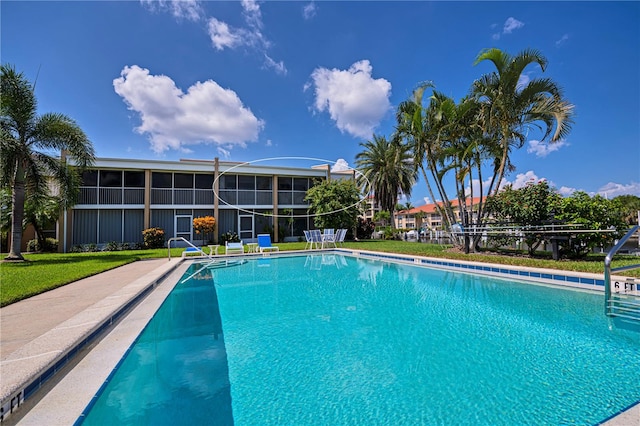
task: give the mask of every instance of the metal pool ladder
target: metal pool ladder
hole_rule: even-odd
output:
[[[615,268],[611,268],[611,263],[614,256],[621,248],[629,238],[637,232],[640,226],[636,225],[630,229],[624,237],[620,239],[616,245],[610,250],[605,259],[604,265],[605,305],[605,315],[609,317],[619,317],[629,320],[640,321],[640,295],[639,291],[640,281],[633,278],[629,278],[622,282],[618,281],[614,282],[615,292],[612,291],[611,274],[617,272],[640,268],[640,264],[629,265]],[[631,293],[627,292],[631,289]]]

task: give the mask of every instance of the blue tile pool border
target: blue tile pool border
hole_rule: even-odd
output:
[[[457,261],[406,255],[401,255],[355,250],[340,249],[341,252],[365,258],[396,261],[424,266],[448,269],[467,273],[471,272],[509,279],[517,279],[547,284],[551,284],[563,286],[584,288],[604,291],[604,275],[583,273],[571,273],[559,271],[552,271],[529,268],[512,267],[500,265],[488,265],[484,263]]]

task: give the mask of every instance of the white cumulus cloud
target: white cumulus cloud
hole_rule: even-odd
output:
[[[328,111],[330,115],[340,130],[360,138],[370,138],[381,120],[391,107],[389,100],[391,92],[391,83],[382,78],[372,79],[372,66],[368,60],[362,60],[355,63],[347,70],[316,68],[311,75],[312,84],[306,85],[305,90],[313,85],[315,93],[315,109],[320,112]]]
[[[609,199],[613,198],[620,195],[631,195],[640,196],[640,182],[632,182],[628,184],[622,184],[611,182],[609,182],[598,190],[597,193]]]
[[[536,140],[531,140],[528,142],[527,153],[532,153],[536,155],[536,157],[544,158],[552,152],[557,151],[562,148],[570,144],[564,140],[559,141],[551,143],[543,142]]]
[[[347,171],[352,169],[349,165],[347,161],[341,158],[335,162],[335,163],[331,169],[332,172]]]
[[[523,174],[517,174],[515,180],[511,183],[513,189],[517,189],[525,187],[528,184],[534,184],[544,179],[539,178],[533,171],[528,171]]]
[[[114,79],[113,84],[116,93],[122,97],[129,109],[138,113],[142,124],[135,129],[138,133],[148,135],[153,151],[161,153],[169,149],[188,150],[187,146],[202,143],[208,143],[245,146],[247,142],[255,141],[264,126],[264,121],[257,118],[241,101],[234,91],[222,88],[213,80],[198,82],[188,88],[186,93],[177,87],[172,79],[163,75],[151,75],[149,70],[134,65],[124,67],[119,78]]]
[[[566,197],[571,195],[578,190],[575,188],[564,186],[563,186],[558,189],[558,192],[561,196]]]

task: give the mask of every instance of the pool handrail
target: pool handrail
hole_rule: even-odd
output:
[[[640,264],[628,265],[615,268],[611,268],[611,264],[614,256],[633,235],[640,229],[640,225],[636,225],[631,228],[608,253],[604,261],[604,273],[605,307],[605,316],[614,316],[610,302],[611,298],[611,275],[612,273],[640,268]]]
[[[183,237],[173,237],[168,240],[167,244],[168,250],[168,257],[170,261],[171,259],[171,242],[173,241],[177,241],[181,240],[185,242],[189,246],[199,251],[205,256],[213,260],[213,256],[211,254],[207,254],[199,248]]]

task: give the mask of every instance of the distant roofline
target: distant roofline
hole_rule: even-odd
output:
[[[414,214],[420,212],[428,213],[436,211],[436,206],[442,207],[444,203],[441,200],[440,202],[428,204],[412,208],[413,209],[397,211],[396,214]],[[482,197],[473,197],[471,202],[475,205],[479,203]],[[450,200],[452,207],[458,207],[459,202],[458,199]]]

